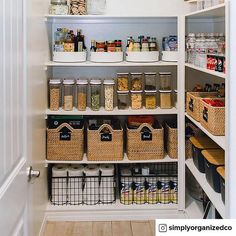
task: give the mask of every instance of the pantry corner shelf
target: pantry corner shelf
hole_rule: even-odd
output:
[[[192,69],[206,73],[210,75],[219,77],[225,79],[226,79],[226,74],[224,73],[211,70],[199,67],[196,66],[189,63],[185,63],[185,66]]]
[[[190,120],[199,128],[210,138],[223,149],[225,150],[226,148],[226,141],[225,136],[216,136],[212,134],[203,127],[200,123],[201,122],[198,122],[186,113],[186,117]]]
[[[222,203],[221,195],[220,193],[216,193],[207,181],[204,173],[200,173],[196,167],[195,166],[192,159],[188,159],[187,161],[186,159],[186,165],[202,188],[207,195],[214,206],[223,218],[225,218],[225,206],[223,202]]]

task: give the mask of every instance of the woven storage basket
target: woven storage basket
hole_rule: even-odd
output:
[[[166,144],[166,148],[168,156],[173,159],[177,159],[178,157],[178,132],[177,128],[173,128],[167,121],[165,124],[166,131],[165,129],[166,136],[166,140],[165,138]]]
[[[118,130],[113,130],[111,126],[107,124],[104,124],[100,126],[98,130],[92,130],[88,129],[88,138],[87,145],[88,145],[87,149],[88,161],[106,161],[123,160],[124,157],[123,152],[123,131],[122,127]],[[110,141],[102,141],[102,135],[104,135],[103,131],[105,128],[109,131],[109,135],[111,139]]]
[[[200,121],[201,125],[207,129],[208,131],[214,135],[218,136],[222,136],[225,135],[225,107],[214,107],[209,104],[208,104],[202,100],[201,101],[201,112]],[[217,98],[217,100],[221,100],[223,101],[226,99],[221,99]]]
[[[187,114],[194,118],[195,120],[199,122],[200,120],[200,103],[202,98],[213,98],[217,96],[217,93],[215,92],[187,92],[187,96],[186,103]]]
[[[75,129],[68,124],[64,123],[55,129],[47,129],[47,159],[50,160],[59,160],[63,161],[72,160],[77,160],[79,161],[83,159],[84,149],[84,126],[80,129]],[[62,131],[63,129],[67,129],[67,131]]]
[[[140,125],[138,129],[129,129],[127,126],[127,153],[128,159],[133,160],[148,160],[163,159],[164,157],[164,131],[162,126],[159,126],[161,127],[157,129],[153,128],[150,124],[145,123],[141,125]],[[151,140],[146,141],[142,140],[143,133],[142,130],[145,127],[149,129],[152,137]]]

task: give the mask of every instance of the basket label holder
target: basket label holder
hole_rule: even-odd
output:
[[[71,131],[66,127],[65,127],[61,129],[60,132],[60,141],[71,141]]]

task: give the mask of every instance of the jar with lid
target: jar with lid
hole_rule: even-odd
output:
[[[98,111],[100,109],[101,105],[101,80],[92,80],[90,81],[91,91],[91,109],[95,111]]]
[[[116,46],[115,41],[108,41],[107,44],[107,52],[115,52],[116,50]]]
[[[156,90],[148,91],[150,90],[145,90],[145,108],[148,109],[155,109],[157,106],[157,92]]]
[[[128,91],[129,89],[129,73],[117,73],[117,90],[120,91]]]
[[[142,107],[142,91],[133,91],[132,89],[131,94],[131,108],[135,110],[143,108]]]
[[[115,47],[116,45],[115,51],[118,52],[122,52],[122,40],[115,40]]]
[[[131,51],[138,52],[140,51],[140,43],[138,42],[134,42],[133,45],[133,50]]]
[[[160,95],[160,108],[163,109],[171,109],[172,107],[172,91],[170,90],[161,90],[159,91]]]
[[[87,13],[87,6],[86,1],[88,0],[70,0],[70,14],[73,15],[86,15]]]
[[[106,10],[106,0],[87,0],[87,10],[88,14],[95,15],[104,14]]]
[[[127,91],[119,91],[117,92],[118,100],[118,109],[122,110],[129,109],[129,92]]]
[[[159,73],[160,81],[160,90],[171,90],[171,72],[161,72]]]
[[[69,6],[67,4],[67,0],[51,0],[51,4],[49,9],[49,13],[52,15],[68,15],[69,13]]]
[[[144,74],[145,78],[145,90],[156,90],[156,73],[154,72],[149,72]]]
[[[66,111],[71,111],[73,108],[74,103],[73,99],[74,91],[74,80],[64,80],[63,83],[64,92],[63,103],[63,109]]]
[[[142,73],[131,73],[131,90],[138,91],[142,90]]]
[[[105,41],[99,41],[97,42],[96,43],[96,52],[105,52],[105,48],[106,46]]]
[[[104,80],[104,96],[105,110],[110,111],[112,111],[114,108],[114,84],[115,86],[114,80]]]
[[[61,80],[57,79],[53,79],[49,81],[49,109],[53,111],[58,111],[60,106],[61,90]]]
[[[87,93],[88,81],[86,80],[77,80],[77,109],[80,111],[85,111],[87,106]]]

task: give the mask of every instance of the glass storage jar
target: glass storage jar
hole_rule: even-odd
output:
[[[106,0],[87,0],[87,10],[88,14],[95,15],[104,14],[106,10]]]
[[[129,109],[129,92],[127,91],[119,91],[117,92],[118,100],[118,109],[122,110]]]
[[[120,91],[128,91],[129,89],[129,73],[117,73],[117,90]]]
[[[142,91],[131,91],[131,108],[135,110],[137,109],[141,109],[142,107]]]
[[[77,109],[80,111],[85,111],[87,106],[87,93],[88,81],[86,80],[77,80]]]
[[[67,4],[67,0],[51,0],[51,4],[49,9],[49,13],[52,15],[68,15],[69,13],[69,6]]]
[[[101,80],[92,80],[90,81],[91,91],[91,109],[95,111],[98,111],[100,109],[101,105]]]
[[[155,90],[150,91],[146,90],[145,91],[145,108],[148,109],[155,109],[157,106],[157,91]]]
[[[87,13],[87,6],[86,1],[88,0],[69,0],[70,4],[70,14],[73,15],[86,15]]]
[[[54,79],[49,81],[49,109],[53,111],[58,111],[60,106],[61,90],[61,80],[57,79]]]
[[[131,73],[131,90],[135,91],[139,91],[142,90],[142,73]]]
[[[73,109],[74,101],[73,103],[74,98],[73,100],[74,90],[74,80],[64,80],[63,83],[64,90],[63,105],[63,109],[66,111],[70,111]]]
[[[112,111],[114,108],[114,84],[115,86],[114,80],[104,80],[104,96],[105,110],[110,111]]]
[[[145,90],[156,90],[156,73],[154,72],[149,72],[144,74],[145,80]]]
[[[171,72],[161,72],[159,73],[160,81],[160,90],[170,90],[171,88]]]
[[[163,109],[171,109],[172,107],[172,91],[170,90],[161,90],[159,91],[160,95],[160,108]]]

